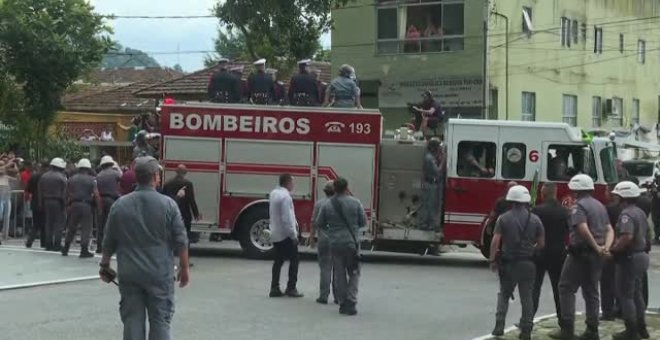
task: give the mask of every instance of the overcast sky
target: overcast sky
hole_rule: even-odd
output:
[[[153,52],[169,52],[173,54],[151,54],[163,66],[171,67],[178,63],[188,72],[197,70],[203,67],[204,53],[184,53],[188,51],[208,51],[213,50],[213,40],[216,36],[218,21],[214,18],[201,18],[197,19],[116,19],[109,22],[114,30],[114,39],[124,46],[142,50],[148,53]],[[90,0],[97,13],[106,14],[140,16],[168,16],[209,15],[211,9],[218,0]],[[329,36],[324,36],[322,44],[327,47],[330,42]],[[174,52],[181,51],[178,55]]]

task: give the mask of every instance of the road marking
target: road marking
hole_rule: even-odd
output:
[[[55,285],[75,282],[86,281],[95,279],[100,280],[98,275],[90,276],[78,277],[66,279],[54,280],[37,282],[22,284],[0,286],[0,291],[13,290],[20,289],[37,287],[42,286]]]
[[[553,314],[550,314],[538,317],[533,320],[535,324],[554,317],[557,315],[555,313],[551,313]],[[484,340],[493,339],[497,338],[492,335],[488,334],[489,335],[486,335],[474,338],[471,340]],[[505,334],[509,333],[517,329],[517,327],[513,326],[506,328],[504,331]]]

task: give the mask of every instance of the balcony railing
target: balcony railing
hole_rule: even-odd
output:
[[[436,53],[460,51],[464,50],[464,35],[450,35],[452,36],[415,38],[393,39],[377,39],[377,54],[413,54]]]

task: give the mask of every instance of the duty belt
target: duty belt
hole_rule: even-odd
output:
[[[225,91],[217,91],[214,95],[214,100],[217,102],[224,103],[228,103],[231,101],[229,92]]]
[[[253,93],[252,96],[252,102],[255,104],[265,105],[268,104],[269,100],[269,94],[267,93]]]
[[[293,101],[292,105],[299,106],[312,106],[313,104],[311,96],[307,93],[301,92],[297,93],[293,93]]]

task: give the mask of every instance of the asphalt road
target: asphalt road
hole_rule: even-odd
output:
[[[386,339],[390,340],[471,339],[489,333],[493,324],[497,282],[496,276],[487,269],[487,263],[475,252],[452,253],[437,257],[411,255],[371,254],[364,265],[358,304],[359,315],[355,317],[340,316],[334,305],[322,306],[315,303],[318,286],[318,266],[309,252],[300,267],[299,289],[307,295],[301,299],[271,299],[267,297],[270,277],[270,262],[243,259],[234,244],[228,243],[219,247],[194,251],[191,286],[176,291],[176,310],[173,323],[173,332],[176,339],[343,339]],[[53,280],[90,277],[96,275],[98,259],[81,260],[74,256],[63,258],[57,254],[27,251],[1,246],[0,254],[0,339],[85,339],[106,340],[120,338],[122,326],[118,314],[118,293],[116,287],[93,280],[9,290],[17,285]],[[540,315],[552,313],[551,294],[545,290]],[[518,320],[520,312],[517,299],[509,311],[509,326]],[[652,301],[660,301],[660,290],[652,286]],[[652,282],[659,282],[660,275],[652,273]]]

